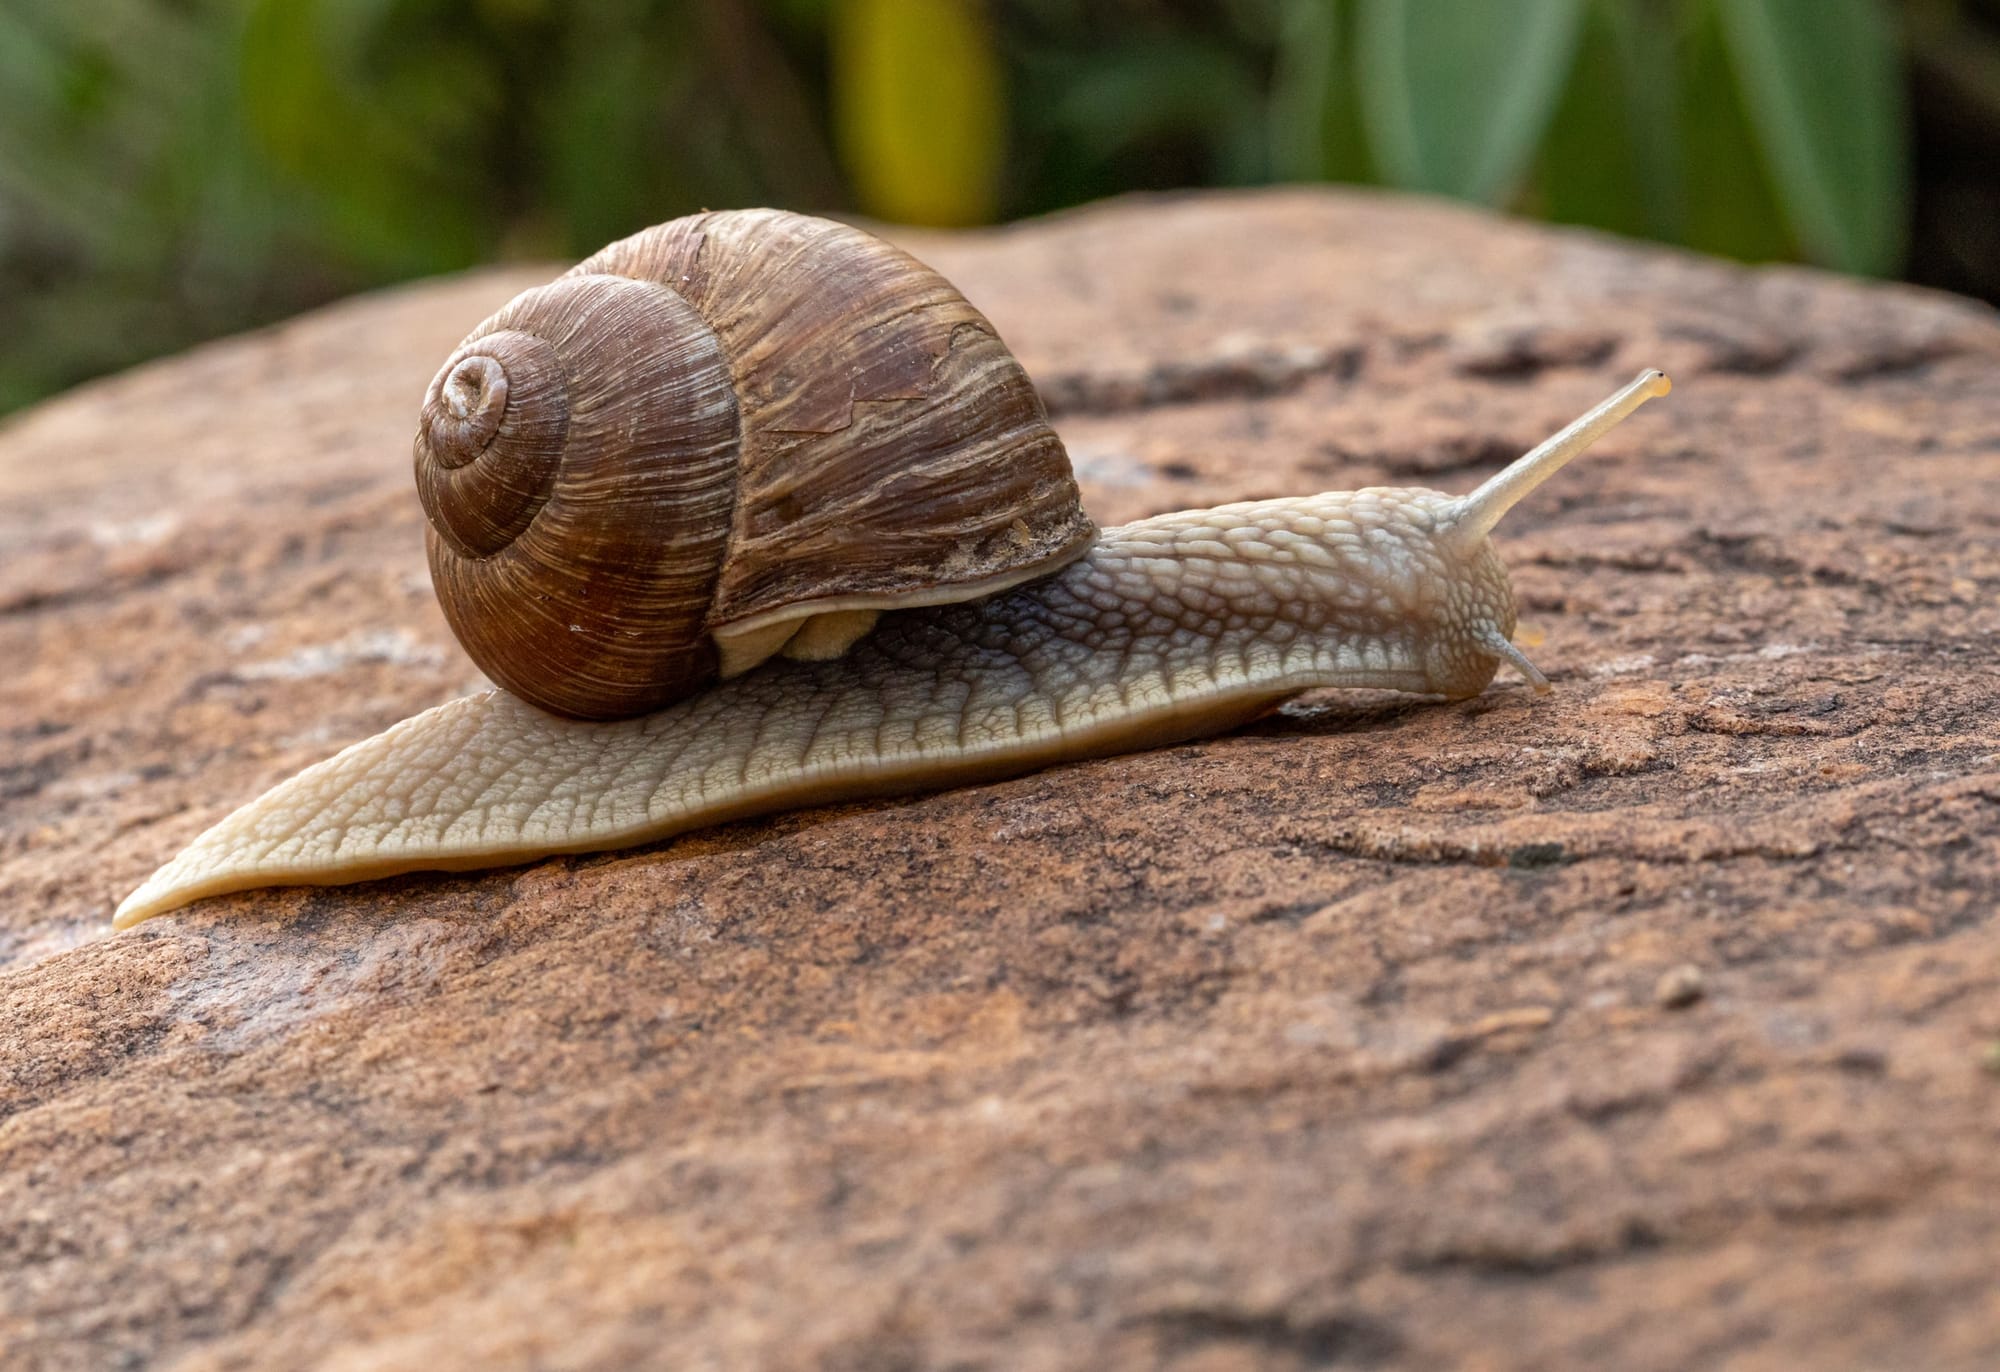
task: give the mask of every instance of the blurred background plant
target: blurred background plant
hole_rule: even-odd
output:
[[[98,373],[370,286],[504,257],[576,257],[627,231],[701,207],[769,203],[925,224],[974,224],[1028,215],[1131,189],[1337,180],[1417,189],[1752,260],[1790,259],[2000,296],[2000,0],[1227,0],[0,0],[0,412]]]

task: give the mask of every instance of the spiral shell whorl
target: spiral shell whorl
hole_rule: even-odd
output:
[[[498,358],[482,353],[458,359],[440,371],[427,399],[423,420],[424,436],[441,462],[454,469],[481,456],[498,432],[505,413],[508,390],[507,372]]]
[[[419,495],[437,532],[462,556],[477,558],[495,554],[522,533],[548,498],[561,467],[570,407],[561,360],[547,340],[512,329],[488,334],[461,348],[440,370],[427,393],[415,450]]]
[[[430,387],[416,445],[416,481],[431,523],[430,560],[440,603],[461,642],[486,675],[529,702],[560,713],[601,719],[643,713],[685,693],[715,673],[714,649],[702,632],[724,556],[735,493],[736,411],[730,376],[714,335],[682,298],[657,283],[600,275],[567,278],[520,295],[454,352]]]

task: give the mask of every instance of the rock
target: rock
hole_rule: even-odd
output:
[[[0,1358],[9,1368],[1621,1366],[1986,1368],[1999,1359],[2000,1081],[1989,1069],[2000,1032],[2000,329],[1986,310],[1918,291],[1718,262],[1386,196],[1295,191],[1126,201],[995,232],[907,239],[987,309],[1047,391],[1101,519],[1304,489],[1412,482],[1464,490],[1645,364],[1665,366],[1678,386],[1511,517],[1501,536],[1551,698],[1506,682],[1464,705],[1314,697],[1233,736],[939,795],[748,821],[647,849],[488,873],[231,896],[108,938],[112,902],[214,819],[307,762],[477,684],[428,594],[407,453],[419,393],[455,339],[540,271],[503,269],[381,294],[78,390],[0,432]],[[1652,988],[1679,963],[1707,968],[1700,1013],[1661,1015]]]
[[[1654,988],[1654,1002],[1663,1008],[1678,1009],[1690,1006],[1699,1001],[1705,993],[1704,978],[1700,968],[1690,963],[1683,963],[1671,968],[1661,975]]]

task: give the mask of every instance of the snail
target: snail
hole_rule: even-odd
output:
[[[1383,688],[1456,700],[1479,694],[1506,663],[1542,693],[1549,683],[1513,643],[1515,599],[1488,535],[1511,507],[1670,382],[1649,370],[1469,494],[1379,487],[1165,514],[1098,532],[1083,512],[1065,455],[1028,380],[985,319],[937,274],[857,229],[773,210],[677,219],[613,245],[507,305],[451,355],[428,390],[415,449],[433,578],[448,619],[474,660],[502,687],[434,707],[303,771],[216,823],[117,906],[119,929],[214,894],[274,885],[350,883],[415,870],[462,870],[641,844],[724,821],[801,806],[992,780],[1079,758],[1157,746],[1234,728],[1312,687]]]

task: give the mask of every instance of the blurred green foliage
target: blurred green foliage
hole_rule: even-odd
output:
[[[575,257],[638,227],[704,206],[770,203],[934,224],[986,223],[1136,188],[1338,179],[1424,190],[1752,259],[1796,257],[1859,273],[1902,270],[1913,217],[1911,90],[1926,53],[1947,91],[1953,148],[1988,148],[2000,121],[2000,54],[1990,4],[1974,0],[1306,0],[0,0],[0,389],[0,412],[88,376],[372,285],[509,256]],[[1976,258],[1983,233],[1960,222],[1989,204],[1975,177],[1944,217],[1947,247]]]

